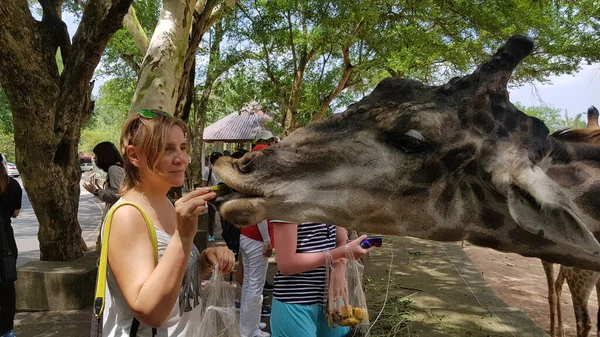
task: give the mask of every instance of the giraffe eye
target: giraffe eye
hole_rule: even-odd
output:
[[[426,150],[426,142],[420,139],[418,139],[410,135],[404,134],[406,135],[401,136],[397,143],[399,148],[404,152],[408,154],[416,153],[420,153]]]
[[[424,136],[419,132],[413,129],[412,129],[407,132],[402,134],[397,133],[392,131],[383,133],[382,141],[389,145],[407,154],[412,154],[421,153],[425,151],[429,148],[429,144]]]

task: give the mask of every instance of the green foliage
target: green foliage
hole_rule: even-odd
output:
[[[512,80],[517,83],[539,80],[544,81],[548,76],[575,72],[582,61],[593,62],[600,60],[600,45],[596,44],[600,30],[597,23],[598,8],[594,1],[562,2],[544,2],[491,0],[486,2],[450,1],[357,1],[295,0],[278,1],[248,0],[239,2],[242,9],[238,14],[238,24],[233,35],[242,41],[237,44],[248,47],[257,57],[244,66],[263,71],[263,78],[270,78],[272,87],[281,87],[279,96],[262,96],[284,110],[289,100],[303,56],[310,58],[300,81],[301,90],[297,107],[298,124],[302,125],[309,121],[324,99],[338,84],[344,66],[342,48],[348,46],[353,73],[340,101],[348,101],[372,89],[377,82],[390,75],[407,77],[434,84],[470,71],[489,56],[511,35],[517,33],[527,34],[537,40],[533,57],[527,58],[517,70]],[[345,104],[334,100],[330,112]]]
[[[99,72],[102,74],[123,79],[128,79],[137,80],[137,75],[132,67],[131,62],[141,66],[144,55],[142,55],[138,47],[128,31],[124,27],[113,35],[104,53],[103,58]],[[161,1],[157,0],[140,0],[133,3],[136,15],[145,32],[147,37],[151,37],[159,18]],[[128,61],[124,61],[124,57],[128,59]]]
[[[214,87],[208,107],[206,120],[208,125],[233,112],[238,111],[249,102],[254,101],[260,102],[266,112],[271,114],[279,109],[272,102],[277,99],[268,80],[260,80],[263,76],[258,70],[250,67],[247,68],[242,65],[235,68],[231,71],[220,81]]]
[[[91,117],[82,133],[79,145],[79,152],[90,152],[96,144],[105,141],[110,141],[118,146],[120,139],[120,135],[123,123],[126,120],[129,107],[135,88],[135,81],[128,79],[122,79],[116,78],[108,81],[100,88],[99,97],[95,103],[95,108],[93,116]]]
[[[548,76],[575,72],[582,62],[596,62],[600,60],[599,25],[596,19],[600,13],[596,1],[552,2],[522,0],[508,1],[502,0],[478,1],[404,1],[394,0],[374,1],[290,0],[273,1],[257,0],[240,0],[236,10],[223,20],[225,35],[220,52],[220,63],[214,67],[233,68],[224,73],[215,84],[207,110],[207,125],[238,109],[250,101],[259,101],[275,118],[274,125],[282,125],[286,108],[293,104],[297,126],[307,124],[340,82],[345,67],[343,51],[347,47],[352,73],[342,92],[331,102],[327,113],[343,110],[348,104],[365,95],[383,78],[391,75],[416,79],[429,84],[438,84],[454,76],[465,74],[488,57],[512,34],[523,33],[536,40],[535,52],[518,67],[512,79],[514,84],[536,80],[545,81]],[[123,80],[135,81],[137,76],[130,63],[141,64],[142,57],[128,32],[121,30],[112,39],[103,58],[101,73]],[[151,36],[158,19],[160,0],[135,1],[136,13],[147,35]],[[206,60],[210,52],[207,43],[202,43],[197,60],[197,77],[200,82],[207,76]],[[250,59],[231,57],[245,53],[253,55]],[[294,84],[299,88],[296,96]],[[559,116],[557,120],[568,120]]]
[[[117,133],[113,130],[97,128],[98,129],[83,129],[81,137],[79,147],[79,152],[86,152],[91,153],[94,147],[100,142],[109,141],[116,145],[118,149],[120,142],[120,129]]]
[[[8,99],[8,98],[0,86],[0,133],[5,134],[12,134],[14,131],[13,124],[12,113]]]
[[[525,107],[518,102],[515,105],[518,109],[529,115],[537,118],[543,121],[552,133],[558,130],[566,129],[585,128],[586,124],[582,118],[583,114],[579,114],[574,117],[569,117],[567,113],[561,114],[561,110],[546,105]]]
[[[0,133],[0,153],[4,154],[9,162],[15,162],[15,148],[14,137],[12,133],[8,134],[2,133]]]

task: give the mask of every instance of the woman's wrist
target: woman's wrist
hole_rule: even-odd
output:
[[[208,259],[206,254],[206,250],[203,250],[201,254],[201,265],[202,269],[207,269],[211,270],[214,268],[214,264],[209,260]]]
[[[342,247],[337,247],[333,249],[332,248],[329,252],[331,256],[332,262],[335,262],[340,259],[345,257],[346,255],[345,246],[340,246]]]

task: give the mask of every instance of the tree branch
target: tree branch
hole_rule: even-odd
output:
[[[349,86],[349,80],[354,68],[350,61],[349,50],[349,46],[345,46],[342,51],[344,60],[344,70],[336,88],[334,88],[327,97],[320,102],[320,110],[315,114],[311,120],[311,122],[322,120],[324,119],[328,108],[333,100],[345,89]]]
[[[123,19],[133,0],[89,0],[82,16],[81,22],[74,37],[69,57],[63,60],[64,68],[59,84],[61,90],[57,101],[67,107],[81,98],[78,97],[88,97],[91,93],[90,81],[110,38],[122,25]],[[57,134],[63,132],[73,119],[68,113],[72,109],[57,108],[56,112],[55,127]],[[91,115],[92,111],[85,111]]]
[[[131,5],[123,20],[123,25],[125,29],[129,32],[139,49],[141,53],[141,55],[145,55],[148,49],[149,41],[147,36],[137,17],[135,10]]]
[[[70,38],[66,24],[61,20],[62,12],[61,13],[62,0],[40,0],[39,2],[42,7],[43,12],[41,24],[42,28],[43,46],[47,49],[48,57],[55,57],[57,49],[60,47],[62,59],[65,60],[68,58],[71,46]],[[56,69],[54,76],[58,77],[58,69]]]
[[[50,75],[50,71],[46,54],[42,50],[41,25],[36,22],[31,14],[27,1],[17,0],[2,0],[0,4],[0,41],[2,41],[2,48],[0,48],[0,81],[14,108],[18,108],[22,105],[27,105],[26,98],[38,95],[42,92],[55,92],[57,88],[56,77]],[[50,113],[46,111],[37,111],[38,116],[33,117],[49,120]],[[55,68],[57,60],[52,59]],[[35,86],[30,85],[33,81],[37,82]]]
[[[175,105],[175,114],[179,114],[188,91],[186,89],[188,85],[194,85],[189,83],[190,78],[189,75],[191,68],[195,61],[195,56],[200,42],[205,32],[210,28],[209,21],[211,15],[218,4],[220,0],[203,0],[204,7],[200,8],[200,1],[196,3],[196,9],[201,9],[202,11],[198,13],[195,9],[193,16],[194,20],[192,24],[189,44],[185,54],[184,61],[183,72],[177,88],[177,101]]]
[[[275,76],[271,68],[271,66],[269,54],[267,50],[266,45],[263,44],[263,48],[265,53],[265,71],[267,75],[275,87],[275,88],[280,95],[285,95],[285,91],[277,77]]]
[[[297,56],[295,45],[294,43],[293,30],[293,26],[291,20],[291,14],[289,10],[290,9],[288,9],[286,17],[287,17],[289,33],[289,41],[292,52],[292,57],[294,70],[294,74],[298,69]]]
[[[220,19],[224,12],[226,10],[233,7],[236,4],[237,0],[226,0],[225,2],[218,5],[214,7],[207,21],[206,28],[207,29],[211,27],[216,21]]]
[[[119,55],[124,62],[133,69],[138,76],[140,75],[141,69],[140,65],[137,63],[132,55],[123,53],[120,53]]]

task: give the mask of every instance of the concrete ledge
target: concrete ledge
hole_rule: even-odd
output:
[[[18,269],[18,279],[15,284],[16,290],[16,307],[18,311],[44,311],[67,310],[77,310],[90,307],[93,302],[97,272],[97,262],[100,252],[91,252],[74,261],[70,262],[30,261]]]

